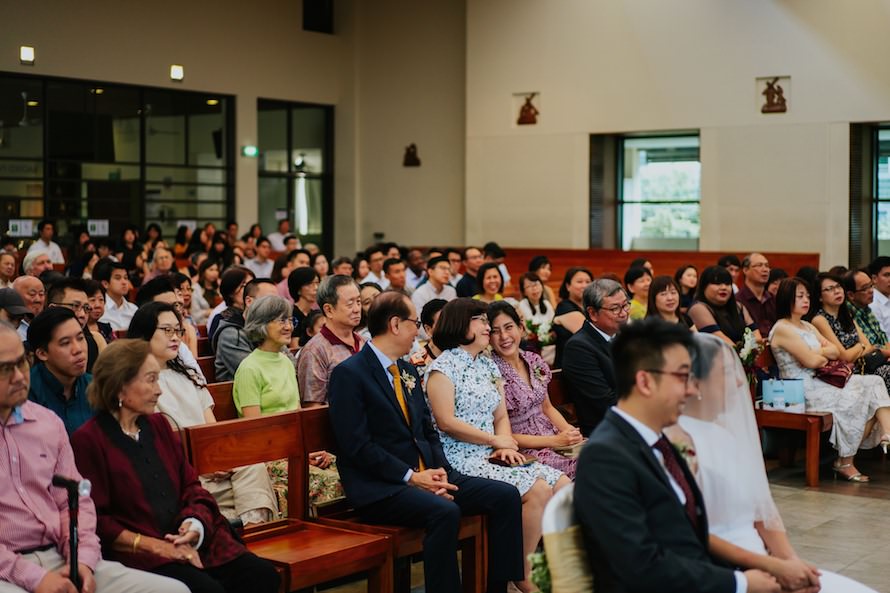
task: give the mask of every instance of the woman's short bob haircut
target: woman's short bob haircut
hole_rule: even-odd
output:
[[[586,274],[590,278],[591,282],[594,280],[594,275],[590,270],[584,267],[570,267],[566,272],[559,289],[558,295],[561,299],[566,300],[570,298],[568,287],[571,283],[575,275],[582,273]]]
[[[320,281],[320,277],[317,271],[311,267],[300,267],[291,271],[287,279],[288,291],[295,303],[300,299],[300,293],[303,287],[310,284],[314,281]]]
[[[776,295],[776,311],[777,319],[790,319],[796,298],[797,287],[804,287],[808,297],[810,293],[809,285],[803,278],[796,277],[781,279]],[[814,306],[814,302],[810,302],[810,308]]]
[[[285,298],[275,295],[267,295],[252,302],[246,314],[244,330],[249,340],[258,344],[264,342],[268,336],[267,325],[273,321],[284,318],[291,318],[293,314],[293,307]]]
[[[88,400],[93,409],[100,411],[111,412],[120,408],[120,395],[126,385],[138,375],[139,370],[151,353],[149,342],[139,339],[120,339],[112,342],[101,352],[94,365],[92,371],[93,378],[88,388]]]
[[[484,302],[467,297],[451,300],[441,311],[432,339],[436,346],[443,351],[472,343],[475,337],[467,337],[471,320],[474,316],[486,314],[487,306]]]
[[[485,294],[484,280],[486,273],[490,270],[495,270],[497,271],[500,282],[497,292],[499,294],[503,293],[504,285],[504,279],[498,264],[494,262],[489,262],[484,264],[478,269],[476,277],[476,286],[478,294]]]

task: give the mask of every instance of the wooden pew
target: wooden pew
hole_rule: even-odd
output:
[[[570,424],[577,425],[577,418],[574,405],[566,392],[562,377],[563,369],[554,369],[552,372],[552,379],[548,386],[548,395],[552,404],[566,419]]]
[[[198,356],[200,357],[213,356],[213,352],[211,348],[209,338],[200,336],[197,338],[197,342]]]
[[[756,401],[756,384],[750,384],[751,394],[755,407],[755,416],[758,428],[775,428],[801,431],[805,433],[805,463],[806,485],[810,487],[818,487],[819,481],[819,468],[821,437],[821,433],[830,431],[833,426],[833,417],[832,413],[815,411],[805,412],[788,412],[759,408]],[[758,356],[755,362],[756,367],[767,372],[776,367],[776,361],[770,348],[765,348]],[[793,464],[794,456],[794,447],[785,454],[780,453],[780,461],[785,465]]]
[[[325,514],[325,508],[319,509],[318,523],[388,535],[390,539],[393,557],[396,561],[395,586],[396,593],[407,593],[410,589],[410,558],[421,552],[424,531],[420,529],[396,526],[366,525],[361,523],[353,511],[336,507],[331,514]],[[462,553],[462,577],[463,593],[483,593],[486,585],[486,566],[485,531],[482,516],[463,516],[459,531],[459,548]],[[300,410],[304,454],[321,450],[336,452],[337,446],[328,415],[328,407]],[[305,482],[308,489],[308,465],[305,469]]]
[[[216,382],[215,373],[215,356],[199,356],[196,360],[204,376],[208,383],[212,383]]]
[[[238,415],[236,407],[233,400],[233,381],[228,382],[208,383],[207,387],[214,401],[214,415],[217,421],[237,419]]]
[[[567,269],[574,266],[587,267],[597,278],[608,272],[614,273],[622,278],[630,263],[636,258],[645,258],[652,262],[656,275],[673,275],[681,265],[690,264],[695,265],[700,273],[706,266],[715,265],[720,257],[733,251],[712,252],[702,251],[626,251],[611,249],[568,249],[504,247],[507,254],[505,261],[513,278],[511,294],[518,293],[518,278],[527,270],[529,261],[536,255],[546,255],[551,261],[552,275],[548,284],[556,293]],[[820,257],[818,253],[799,253],[761,252],[767,257],[772,268],[782,268],[791,276],[802,266],[820,267]],[[748,252],[736,253],[741,260]],[[841,262],[828,262],[829,265]]]
[[[315,523],[292,517],[246,529],[243,538],[248,550],[282,568],[284,591],[296,591],[360,573],[368,572],[368,593],[388,593],[392,591],[392,546],[386,535],[351,530]],[[200,475],[240,466],[287,458],[289,470],[288,506],[294,517],[301,517],[305,513],[308,467],[308,460],[301,448],[299,412],[286,412],[257,418],[232,420],[186,428],[185,439],[191,462]]]

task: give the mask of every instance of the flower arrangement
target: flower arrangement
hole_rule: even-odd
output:
[[[405,370],[402,370],[400,376],[402,383],[408,391],[409,393],[414,390],[416,383],[416,378]]]
[[[763,349],[763,345],[757,342],[751,329],[746,327],[741,340],[735,344],[735,348],[742,363],[749,385],[753,385],[756,381],[755,362],[759,355]]]
[[[546,373],[545,369],[541,366],[533,366],[532,373],[535,379],[539,382],[543,382],[546,377]]]
[[[536,323],[531,320],[525,320],[527,332],[526,338],[533,350],[539,353],[542,348],[553,343],[553,336],[551,324],[547,322]]]
[[[534,585],[538,587],[542,593],[551,593],[552,589],[552,585],[551,576],[545,553],[542,551],[529,554],[528,558],[531,566],[530,579]]]

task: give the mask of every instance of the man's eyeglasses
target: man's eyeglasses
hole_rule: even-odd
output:
[[[76,313],[80,311],[88,314],[92,311],[92,307],[88,304],[72,303],[66,303],[63,302],[59,303],[53,303],[49,306],[55,306],[64,307],[69,309]]]
[[[696,380],[695,376],[692,372],[668,371],[661,370],[657,369],[644,369],[645,372],[654,373],[652,374],[670,375],[678,378],[682,380],[684,384],[688,386],[690,382]]]
[[[869,283],[857,289],[853,292],[863,292],[874,289],[874,283]]]
[[[624,302],[626,303],[611,306],[609,307],[602,307],[601,310],[607,311],[616,316],[623,312],[626,313],[630,311],[631,305],[629,302]]]
[[[26,354],[24,355],[17,360],[12,362],[0,362],[0,380],[10,379],[16,368],[24,374],[28,374],[29,364]]]
[[[422,321],[418,319],[406,318],[402,318],[402,321],[406,321],[415,324],[415,325],[418,330],[420,329],[422,325]]]
[[[166,337],[170,338],[175,335],[181,338],[186,334],[186,330],[182,327],[166,326],[160,326],[156,328],[156,331],[163,331]]]

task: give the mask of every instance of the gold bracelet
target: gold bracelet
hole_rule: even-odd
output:
[[[133,541],[132,548],[132,553],[136,553],[138,549],[138,547],[142,537],[141,533],[137,533]]]

